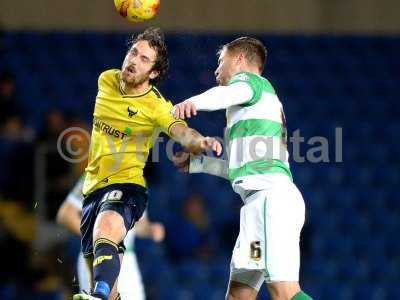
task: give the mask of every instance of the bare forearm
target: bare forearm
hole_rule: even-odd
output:
[[[80,228],[80,219],[74,218],[68,218],[70,219],[65,219],[58,223],[62,225],[71,232],[76,235],[79,236],[81,235]]]
[[[178,123],[171,128],[170,133],[171,137],[178,142],[188,151],[195,154],[201,153],[203,151],[209,151],[207,150],[213,151],[218,155],[220,155],[222,151],[222,146],[220,142],[216,139],[211,137],[205,137],[203,136],[195,130],[191,128],[189,128],[182,124]]]
[[[80,211],[68,203],[63,203],[63,204],[60,208],[57,214],[57,223],[63,226],[74,234],[75,234],[79,236],[81,235],[80,230],[80,222],[81,218]]]
[[[195,153],[200,153],[202,150],[202,143],[204,139],[204,137],[199,133],[195,130],[191,128],[189,128],[181,124],[176,124],[171,130],[171,137],[176,141],[179,143],[186,149],[190,152]]]

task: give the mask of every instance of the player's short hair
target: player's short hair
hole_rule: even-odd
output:
[[[223,51],[221,50],[226,49],[231,53],[243,53],[246,59],[251,63],[255,63],[259,68],[261,73],[264,69],[265,64],[267,55],[267,51],[265,47],[261,41],[257,39],[249,37],[240,37],[222,46],[218,51],[218,55]]]
[[[164,35],[160,28],[151,27],[146,29],[143,33],[141,33],[136,36],[132,35],[128,42],[128,46],[129,48],[134,44],[139,41],[147,41],[152,49],[156,50],[156,59],[153,66],[152,70],[158,71],[159,75],[155,78],[149,80],[150,84],[154,85],[158,85],[165,77],[167,73],[169,66],[168,54],[167,47],[165,43]]]

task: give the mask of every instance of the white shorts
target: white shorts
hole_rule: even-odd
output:
[[[117,288],[122,300],[145,300],[145,292],[140,272],[135,253],[131,251],[127,251],[124,255],[118,280],[118,286]],[[79,284],[81,290],[89,291],[89,278],[88,273],[84,259],[81,252],[78,259],[78,267],[77,265]]]
[[[305,209],[303,197],[295,185],[289,180],[274,185],[271,189],[258,191],[246,198],[240,213],[240,230],[232,256],[230,280],[240,282],[250,286],[258,291],[264,281],[268,282],[283,281],[299,281],[300,255],[299,243],[301,231],[305,217]]]

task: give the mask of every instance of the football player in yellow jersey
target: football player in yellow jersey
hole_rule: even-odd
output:
[[[124,248],[122,242],[127,232],[142,215],[147,205],[147,193],[143,170],[150,149],[159,132],[163,131],[191,152],[200,152],[206,150],[212,150],[220,154],[222,150],[221,144],[214,138],[204,137],[196,131],[187,127],[184,121],[174,118],[171,112],[173,105],[165,100],[155,86],[165,76],[168,66],[167,51],[162,32],[158,29],[151,28],[134,38],[123,62],[121,70],[108,70],[99,75],[98,90],[94,111],[92,137],[83,192],[85,196],[82,209],[81,229],[82,239],[82,250],[91,273],[91,294],[76,294],[72,299],[95,300],[118,299],[115,285],[120,269],[120,256]]]

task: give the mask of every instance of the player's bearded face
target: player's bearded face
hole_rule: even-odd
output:
[[[235,63],[235,56],[230,53],[225,49],[223,49],[220,54],[218,61],[218,66],[215,72],[216,79],[218,84],[221,85],[228,85],[229,80],[235,75],[238,71],[237,67]]]
[[[136,86],[149,81],[150,77],[154,75],[152,68],[154,64],[156,57],[156,51],[150,47],[147,41],[139,41],[133,45],[127,53],[124,60],[122,67],[121,79],[127,84],[134,86]]]

